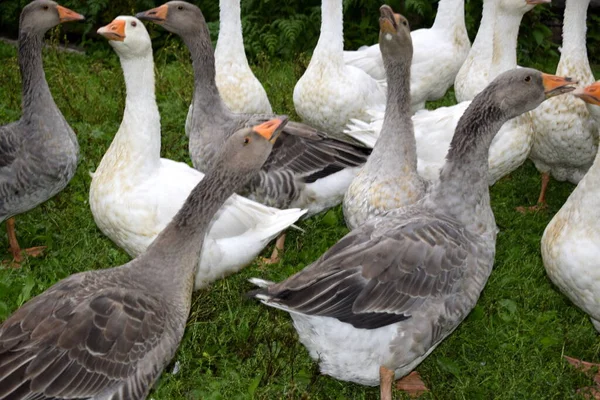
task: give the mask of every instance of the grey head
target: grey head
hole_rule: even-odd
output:
[[[83,16],[67,8],[60,6],[56,2],[48,0],[35,0],[23,8],[20,17],[20,30],[24,30],[36,33],[42,35],[52,28],[63,22],[76,21],[85,20]]]
[[[238,130],[226,141],[217,158],[215,169],[219,169],[222,175],[232,176],[237,175],[241,176],[248,175],[259,170],[266,161],[277,138],[287,123],[288,118],[279,116],[278,118],[270,120],[259,125]]]
[[[200,9],[194,5],[184,1],[170,1],[158,7],[142,12],[136,14],[136,17],[142,20],[150,21],[158,24],[162,26],[167,30],[183,37],[201,32],[201,27],[205,26],[205,19]]]
[[[394,13],[391,7],[383,4],[380,8],[380,14],[379,23],[380,27],[379,42],[384,64],[388,65],[396,61],[406,65],[410,68],[412,61],[413,50],[412,39],[410,33],[410,27],[407,19],[400,14]]]
[[[561,77],[543,73],[537,70],[529,68],[517,68],[503,73],[494,79],[477,97],[482,96],[496,105],[507,119],[513,118],[521,114],[532,110],[539,106],[544,100],[557,95],[573,91],[575,89],[572,85],[578,83],[569,77]]]

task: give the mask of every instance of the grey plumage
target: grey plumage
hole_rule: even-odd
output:
[[[271,144],[249,128],[235,133],[225,145],[219,155],[214,167],[194,189],[179,212],[142,255],[123,266],[75,274],[59,282],[21,307],[0,326],[0,400],[59,399],[132,400],[145,398],[161,371],[173,356],[182,337],[190,307],[194,275],[206,230],[214,214],[226,199],[256,174],[271,150]],[[280,120],[273,130],[285,122]]]
[[[153,21],[162,25],[168,30],[180,35],[190,50],[194,71],[195,85],[189,135],[189,151],[195,168],[202,171],[210,167],[214,161],[214,156],[227,138],[238,129],[255,125],[276,117],[276,115],[255,114],[233,114],[221,100],[215,81],[215,67],[214,54],[207,25],[199,8],[191,4],[180,1],[167,3],[161,7],[172,7],[174,11],[166,14],[166,21],[156,17],[155,9],[135,14],[139,19]],[[371,150],[352,144],[329,138],[327,134],[305,124],[294,122],[288,122],[260,175],[243,193],[249,197],[267,205],[282,208],[296,207],[307,208],[307,204],[299,200],[306,185],[343,169],[356,167],[364,164]],[[314,214],[315,208],[308,213]]]
[[[44,75],[41,53],[44,33],[60,22],[56,10],[49,10],[56,14],[52,16],[45,15],[38,9],[47,5],[57,7],[55,2],[39,0],[31,3],[23,9],[20,20],[19,43],[19,64],[21,72],[23,87],[22,103],[23,113],[20,120],[0,127],[0,222],[14,215],[28,211],[63,190],[75,173],[79,154],[79,146],[75,135],[53,100]]]
[[[407,374],[460,324],[474,306],[491,272],[495,254],[496,226],[490,205],[487,178],[489,146],[494,136],[506,120],[537,107],[546,97],[541,72],[524,68],[503,73],[475,98],[459,122],[439,181],[425,197],[416,203],[372,218],[345,236],[314,263],[280,283],[271,284],[260,282],[262,288],[250,293],[264,303],[290,312],[301,340],[313,357],[320,360],[322,371],[337,378],[372,385],[378,384],[379,366],[395,371],[397,378]],[[355,359],[361,354],[371,354],[369,360]],[[361,329],[371,330],[371,336],[365,336]],[[353,339],[363,341],[355,345]]]

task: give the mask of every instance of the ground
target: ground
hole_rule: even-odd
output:
[[[464,323],[417,368],[431,390],[422,398],[451,399],[577,399],[576,388],[592,384],[592,380],[574,370],[563,358],[563,354],[599,363],[600,341],[588,318],[554,287],[545,274],[539,248],[542,231],[573,189],[573,185],[552,181],[549,188],[547,211],[524,215],[515,212],[516,206],[535,204],[540,186],[540,176],[528,161],[524,166],[498,182],[491,190],[492,205],[500,228],[494,270],[477,306]],[[244,298],[243,294],[253,287],[246,279],[255,276],[278,281],[308,265],[346,233],[341,208],[338,207],[299,224],[306,232],[290,231],[282,263],[262,269],[256,264],[195,294],[185,335],[174,361],[166,369],[150,396],[157,399],[377,399],[380,390],[341,382],[320,374],[297,338],[288,315]],[[95,170],[121,121],[125,93],[122,74],[117,58],[107,44],[105,49],[86,56],[45,50],[45,70],[56,102],[78,135],[82,156],[76,176],[64,191],[34,210],[16,218],[17,235],[23,247],[48,245],[45,257],[25,261],[20,269],[0,269],[0,322],[25,302],[62,278],[76,272],[119,265],[130,259],[96,228],[88,204],[89,172]],[[169,46],[156,54],[157,98],[162,117],[164,157],[190,162],[183,127],[191,94],[192,75],[188,57],[177,41],[171,39]],[[294,117],[292,97],[293,86],[302,73],[307,57],[295,63],[261,60],[252,67],[268,92],[274,110]],[[14,47],[0,43],[0,125],[18,119],[20,115],[20,81]],[[0,235],[0,259],[9,260],[8,242],[3,231]],[[454,95],[450,92],[443,101],[429,105],[451,104]],[[556,60],[546,61],[546,72],[554,72]],[[180,370],[173,374],[176,359]],[[404,395],[395,391],[395,399]]]

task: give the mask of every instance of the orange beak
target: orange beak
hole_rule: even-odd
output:
[[[569,85],[577,84],[578,82],[569,77],[563,77],[542,73],[543,83],[544,88],[547,99],[548,98],[575,90],[575,87]]]
[[[386,33],[395,34],[397,31],[396,27],[399,22],[400,16],[399,14],[395,14],[390,6],[384,5],[380,7],[380,19],[379,17],[380,30],[382,33]]]
[[[61,23],[65,22],[74,21],[80,21],[85,19],[86,18],[82,15],[77,13],[65,7],[58,5],[57,6],[58,13],[59,15],[59,19]]]
[[[279,135],[280,132],[287,122],[287,117],[270,120],[259,125],[253,127],[253,131],[257,133],[270,142],[274,143]]]
[[[168,12],[168,4],[163,4],[163,5],[143,12],[137,13],[136,17],[141,20],[146,20],[154,22],[158,24],[162,23],[166,20]]]
[[[118,41],[124,41],[126,36],[125,33],[126,20],[114,19],[110,24],[100,28],[96,32],[109,40]]]
[[[600,81],[588,86],[584,88],[579,88],[575,90],[572,94],[577,97],[578,97],[587,103],[596,105],[600,106]]]

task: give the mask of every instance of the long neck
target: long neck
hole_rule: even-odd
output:
[[[586,22],[587,10],[590,0],[567,0],[565,9],[563,27],[563,40],[561,52],[561,62],[567,60],[571,64],[584,62],[589,65],[586,44]]]
[[[215,57],[225,57],[230,58],[234,57],[246,60],[242,32],[240,0],[220,0],[220,20],[218,40],[215,51]]]
[[[466,33],[466,29],[464,15],[464,0],[440,0],[432,29],[438,29],[448,31],[453,31],[457,28],[462,28]]]
[[[33,33],[22,29],[19,33],[19,55],[18,59],[22,80],[22,97],[23,119],[29,119],[33,116],[40,115],[54,114],[58,109],[51,95],[45,76],[42,59],[43,36],[39,34]]]
[[[470,227],[479,223],[474,217],[489,208],[488,169],[488,153],[492,140],[507,118],[498,107],[487,105],[491,103],[489,91],[484,91],[476,97],[461,118],[456,128],[444,166],[440,172],[440,182],[432,189],[430,200],[435,207],[444,209],[444,211]]]
[[[373,168],[381,172],[388,171],[405,175],[416,175],[417,167],[416,143],[411,115],[410,78],[410,58],[407,66],[398,59],[387,64],[386,69],[388,88],[388,92],[385,115],[380,135],[370,157],[368,159],[364,169]]]
[[[342,0],[322,0],[321,13],[321,30],[319,39],[312,58],[317,60],[326,58],[328,63],[333,66],[343,66],[343,17]]]
[[[204,126],[210,125],[214,118],[218,118],[223,115],[227,115],[232,114],[223,102],[218,91],[215,79],[215,61],[213,49],[210,40],[209,31],[203,19],[198,24],[196,32],[184,36],[183,39],[190,51],[194,73],[193,116],[192,120],[194,128],[198,128],[202,131]]]
[[[488,79],[490,82],[501,73],[510,69],[516,68],[517,64],[517,53],[516,51],[519,27],[524,14],[520,11],[514,10],[506,11],[499,9],[497,13],[494,25],[492,62]]]
[[[171,287],[180,287],[180,285],[190,284],[190,278],[197,266],[204,241],[204,237],[215,214],[222,205],[241,185],[240,178],[232,175],[222,174],[220,169],[214,167],[192,191],[179,211],[171,221],[152,243],[141,257],[145,257],[150,263],[144,263],[145,273],[157,275],[168,281],[166,284]]]
[[[497,2],[494,0],[485,0],[483,5],[482,16],[477,34],[472,45],[469,57],[476,55],[478,57],[491,57],[492,51],[492,47],[489,43],[493,43],[495,18],[497,7]]]
[[[123,119],[116,135],[99,168],[100,173],[106,168],[113,170],[116,165],[121,166],[126,165],[129,171],[136,171],[142,173],[151,173],[154,167],[159,165],[160,159],[161,138],[160,127],[160,114],[155,100],[154,69],[153,56],[151,50],[147,54],[141,57],[131,57],[121,56],[121,65],[123,70],[126,88],[126,98]],[[123,160],[127,160],[125,165]]]

